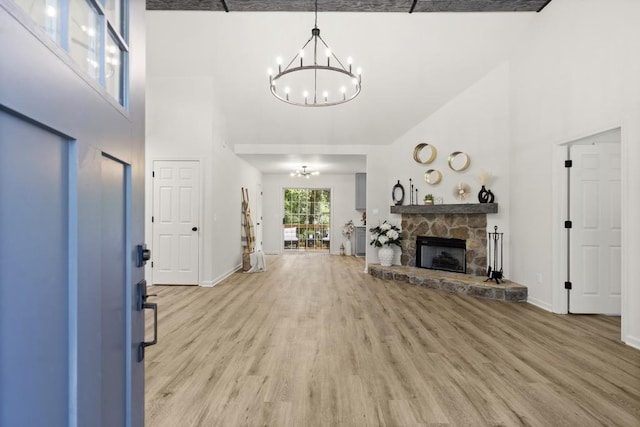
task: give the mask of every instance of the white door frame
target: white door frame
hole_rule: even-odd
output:
[[[264,216],[263,209],[263,187],[261,182],[256,183],[255,202],[255,207],[253,211],[255,214],[254,222],[255,220],[255,228],[256,250],[262,251],[263,247],[263,226],[264,222],[263,217]]]
[[[571,137],[554,138],[555,142],[551,160],[552,164],[552,232],[552,304],[551,311],[560,314],[568,314],[567,292],[564,288],[566,273],[567,240],[564,222],[567,217],[566,171],[563,164],[567,156],[567,144],[591,136],[621,127],[621,183],[622,201],[621,218],[623,230],[629,230],[629,209],[625,201],[625,195],[631,191],[629,176],[629,148],[631,139],[629,128],[633,128],[633,123],[630,117],[620,122],[609,123]],[[628,329],[627,321],[630,310],[630,302],[628,298],[631,281],[630,267],[635,260],[630,259],[628,248],[630,243],[629,233],[623,233],[621,245],[622,256],[621,277],[621,334],[622,340],[628,343]],[[634,341],[630,344],[640,348],[640,342]]]
[[[205,163],[202,157],[160,156],[146,159],[146,170],[147,184],[145,190],[146,198],[145,239],[148,243],[148,249],[150,249],[152,258],[154,253],[153,242],[153,225],[152,218],[155,214],[154,209],[154,201],[153,196],[154,184],[152,175],[154,162],[159,161],[194,161],[199,163],[199,170],[200,190],[198,195],[199,201],[199,210],[200,222],[199,227],[198,258],[198,286],[208,286],[203,284],[204,258],[204,244],[208,221],[204,216],[205,208],[204,204],[205,200],[204,196],[205,192]],[[145,277],[149,278],[148,283],[150,287],[154,283],[153,274],[153,269],[148,261],[145,267]]]

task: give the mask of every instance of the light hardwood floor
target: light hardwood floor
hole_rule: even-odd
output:
[[[363,274],[363,259],[326,255],[294,254],[267,258],[267,272],[255,274],[237,273],[214,288],[184,287],[154,287],[150,290],[159,306],[159,345],[147,349],[147,425],[152,427],[171,426],[460,426],[640,426],[640,351],[621,344],[619,318],[600,316],[563,316],[551,314],[533,306],[476,299],[429,289],[385,281]]]

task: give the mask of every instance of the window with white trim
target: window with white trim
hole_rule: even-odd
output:
[[[41,28],[59,45],[68,52],[70,57],[86,75],[97,82],[104,88],[105,92],[126,108],[127,104],[128,76],[128,24],[126,12],[129,0],[14,0],[33,20]]]

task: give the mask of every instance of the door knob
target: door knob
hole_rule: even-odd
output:
[[[198,231],[198,227],[194,227],[193,226],[192,231],[196,232],[194,231]]]

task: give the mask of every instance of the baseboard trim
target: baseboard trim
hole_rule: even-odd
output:
[[[225,273],[212,280],[202,281],[200,282],[199,286],[202,287],[211,288],[215,286],[220,283],[233,274],[238,271],[242,269],[242,264],[240,264]]]
[[[529,296],[527,298],[527,303],[531,304],[542,309],[546,311],[553,312],[551,304],[548,303]]]
[[[635,337],[631,336],[628,336],[624,338],[623,342],[628,345],[637,349],[640,350],[640,338]]]

